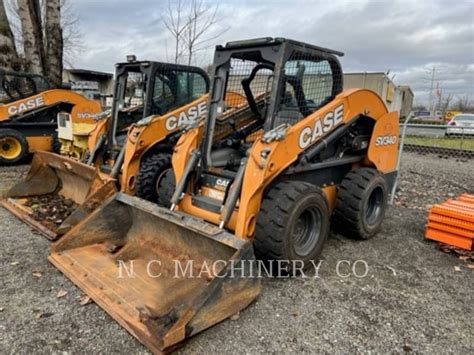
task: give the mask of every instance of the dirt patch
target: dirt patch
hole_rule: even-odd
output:
[[[32,210],[31,217],[44,225],[50,229],[56,230],[66,218],[70,216],[77,208],[79,205],[72,200],[56,194],[46,194],[48,195],[37,196],[28,198],[25,204],[28,207]]]
[[[419,155],[415,153],[405,153],[402,162],[400,177],[398,188],[394,201],[394,205],[400,207],[404,207],[425,212],[434,204],[443,202],[450,198],[456,198],[465,192],[474,193],[474,187],[472,183],[472,173],[474,170],[474,160],[469,160],[465,161],[454,159],[442,159],[435,155]]]

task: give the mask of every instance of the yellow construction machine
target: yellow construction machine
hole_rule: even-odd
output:
[[[100,104],[81,95],[64,88],[53,88],[46,78],[40,75],[19,72],[7,71],[0,69],[0,164],[7,165],[21,163],[31,153],[42,151],[54,151],[59,152],[60,143],[57,137],[57,116],[60,112],[69,116],[71,121],[77,124],[90,124],[94,122],[91,118],[101,112]]]
[[[342,72],[338,57],[343,53],[283,38],[263,38],[228,43],[216,48],[207,118],[204,125],[189,125],[174,147],[171,170],[164,172],[163,184],[174,189],[170,209],[121,193],[114,195],[52,246],[50,261],[141,342],[156,353],[169,350],[185,339],[221,321],[249,305],[262,291],[255,265],[264,265],[271,274],[302,270],[320,256],[331,225],[350,237],[367,239],[379,232],[385,213],[389,191],[395,180],[399,133],[397,112],[389,112],[383,101],[372,91],[364,89],[343,90]],[[245,105],[233,102],[236,93],[245,96]]]
[[[209,80],[206,72],[199,68],[151,61],[137,61],[132,57],[128,62],[117,64],[113,104],[111,115],[105,114],[83,117],[91,122],[75,122],[72,115],[65,112],[58,113],[58,134],[63,143],[64,153],[70,152],[69,157],[42,151],[34,155],[31,167],[25,179],[13,186],[0,203],[17,216],[41,232],[49,239],[56,239],[89,214],[99,204],[118,190],[128,194],[134,194],[157,203],[163,173],[171,168],[171,155],[173,146],[178,139],[183,125],[198,121],[205,116],[209,86]],[[164,200],[169,201],[172,191],[161,190],[166,194]],[[85,147],[83,137],[88,137]]]

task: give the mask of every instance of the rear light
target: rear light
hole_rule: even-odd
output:
[[[450,126],[456,126],[456,122],[453,120],[452,120],[447,124]]]

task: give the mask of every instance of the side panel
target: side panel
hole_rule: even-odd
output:
[[[388,173],[393,171],[396,169],[398,153],[399,139],[399,120],[397,112],[390,112],[378,120],[375,125],[369,146],[368,155],[368,159],[376,166],[378,170],[384,173]]]
[[[82,99],[84,100],[76,102],[71,112],[71,116],[73,124],[91,125],[91,127],[95,127],[97,123],[97,118],[102,112],[100,105],[97,101],[88,100],[84,98]]]
[[[52,89],[33,96],[4,105],[0,105],[0,121],[17,117],[21,117],[21,115],[35,110],[60,103],[68,103],[73,105],[77,105],[81,104],[84,105],[81,111],[77,113],[88,114],[92,114],[99,113],[101,110],[99,103],[87,99],[81,95],[68,90],[58,89]]]
[[[26,137],[29,147],[29,151],[30,153],[34,153],[38,151],[51,151],[52,145],[52,138],[49,136],[28,136],[30,137]]]

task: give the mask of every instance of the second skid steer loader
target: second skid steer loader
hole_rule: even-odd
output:
[[[131,333],[154,352],[166,351],[183,340],[245,308],[260,292],[259,275],[252,272],[256,259],[263,260],[272,273],[291,272],[303,268],[320,255],[331,224],[348,236],[367,239],[378,233],[384,217],[388,194],[396,176],[398,138],[398,113],[388,111],[384,103],[374,92],[363,89],[343,90],[341,68],[337,57],[343,53],[283,38],[262,38],[253,40],[231,42],[216,48],[206,124],[190,126],[175,145],[172,160],[173,169],[163,174],[166,185],[175,187],[170,210],[140,199],[118,193],[53,245],[49,260]],[[235,112],[229,94],[244,94],[246,105]],[[203,276],[195,271],[208,264],[219,265]],[[178,273],[184,262],[189,273]],[[126,268],[128,277],[118,277]]]
[[[94,208],[117,190],[154,201],[158,199],[158,190],[163,172],[171,168],[171,152],[184,124],[205,117],[209,80],[207,75],[201,68],[149,61],[136,61],[134,57],[129,62],[117,64],[113,106],[111,116],[93,117],[93,124],[76,123],[66,112],[59,113],[59,138],[68,138],[74,148],[68,147],[67,151],[78,153],[70,157],[44,152],[35,154],[30,170],[24,181],[18,183],[10,189],[1,204],[53,241],[90,213]],[[79,139],[74,138],[74,133],[87,126],[88,139],[86,150],[82,147]]]
[[[88,99],[79,94],[63,88],[55,88],[41,75],[10,71],[0,70],[0,165],[10,165],[20,163],[31,153],[39,151],[54,151],[59,152],[60,147],[56,132],[57,128],[57,114],[61,112],[69,115],[73,121],[83,124],[93,123],[93,117],[101,112],[100,103]]]

